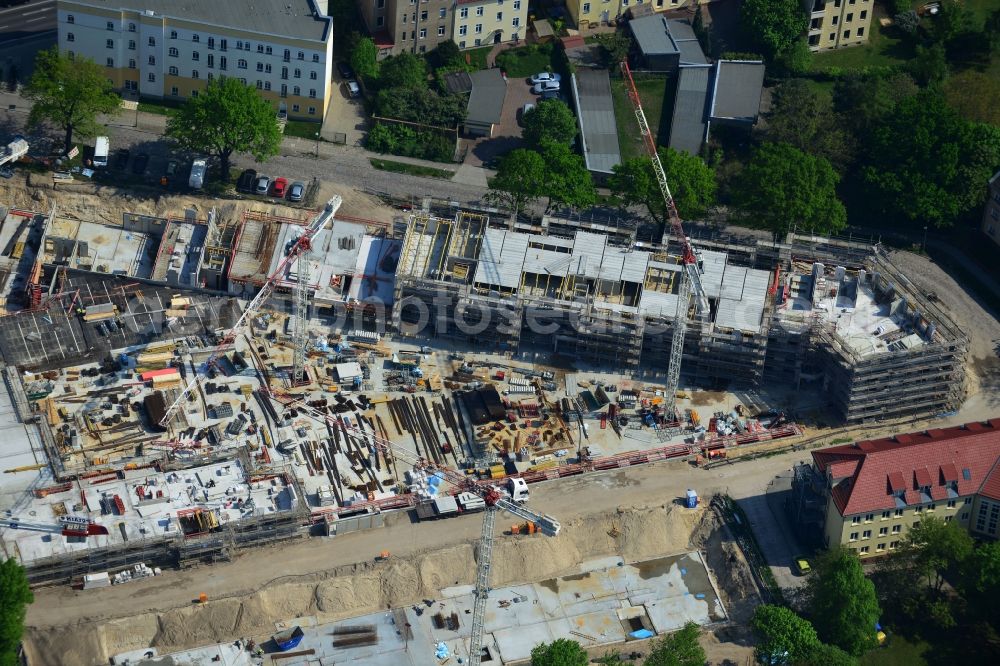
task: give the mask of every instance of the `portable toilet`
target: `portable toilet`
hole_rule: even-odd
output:
[[[696,508],[698,503],[698,497],[696,491],[689,489],[686,492],[686,508]]]

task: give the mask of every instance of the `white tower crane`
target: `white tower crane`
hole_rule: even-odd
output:
[[[676,396],[679,385],[680,372],[688,321],[688,314],[692,292],[695,297],[698,316],[705,316],[709,311],[709,303],[702,283],[697,257],[684,230],[652,135],[627,61],[622,60],[621,67],[626,86],[646,149],[650,156],[655,175],[664,200],[667,214],[673,235],[681,247],[683,268],[679,286],[666,385],[667,409],[672,420],[677,420],[676,405]]]
[[[300,412],[360,437],[384,453],[388,453],[418,468],[440,477],[458,489],[474,493],[483,498],[487,507],[484,516],[478,552],[474,610],[469,649],[469,666],[479,666],[481,662],[486,609],[489,592],[490,572],[496,516],[500,509],[537,525],[542,533],[549,536],[557,536],[561,528],[560,523],[550,516],[537,513],[506,498],[500,489],[490,484],[481,484],[469,477],[451,468],[426,461],[417,454],[391,441],[352,425],[314,408],[300,400],[290,400],[286,402],[271,392],[272,397],[287,407],[293,407]]]
[[[288,250],[285,257],[276,269],[267,279],[256,296],[252,299],[236,322],[228,331],[207,359],[199,367],[191,381],[187,384],[167,410],[158,425],[165,428],[191,392],[207,373],[209,369],[228,348],[256,315],[259,309],[271,294],[278,283],[283,282],[287,269],[310,248],[312,239],[336,213],[342,202],[342,198],[335,194],[309,224],[301,235]],[[299,266],[300,272],[306,261],[301,261]]]

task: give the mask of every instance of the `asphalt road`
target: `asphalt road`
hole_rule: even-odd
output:
[[[27,37],[34,37],[39,33],[55,31],[57,25],[56,0],[29,0],[28,3],[0,9],[0,48],[8,43],[21,40]]]

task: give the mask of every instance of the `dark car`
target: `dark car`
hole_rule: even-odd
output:
[[[142,175],[145,173],[149,160],[149,155],[145,153],[139,153],[136,157],[133,163],[132,172],[137,175]]]
[[[124,171],[126,168],[130,155],[130,150],[122,148],[117,150],[114,155],[113,166],[114,169]]]
[[[254,192],[255,183],[257,176],[257,172],[253,169],[247,169],[242,172],[237,181],[236,188],[239,191],[250,193]]]
[[[291,184],[287,198],[289,201],[298,202],[302,201],[304,194],[305,187],[303,182],[297,181]]]
[[[355,74],[350,66],[347,62],[341,61],[337,63],[337,70],[343,80],[351,79],[355,78]]]

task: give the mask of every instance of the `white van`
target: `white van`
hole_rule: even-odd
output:
[[[189,180],[189,187],[196,189],[200,189],[203,187],[207,166],[207,161],[203,158],[195,159],[192,165]]]
[[[100,136],[96,138],[93,162],[93,166],[96,168],[107,168],[110,149],[109,137],[105,136]]]

